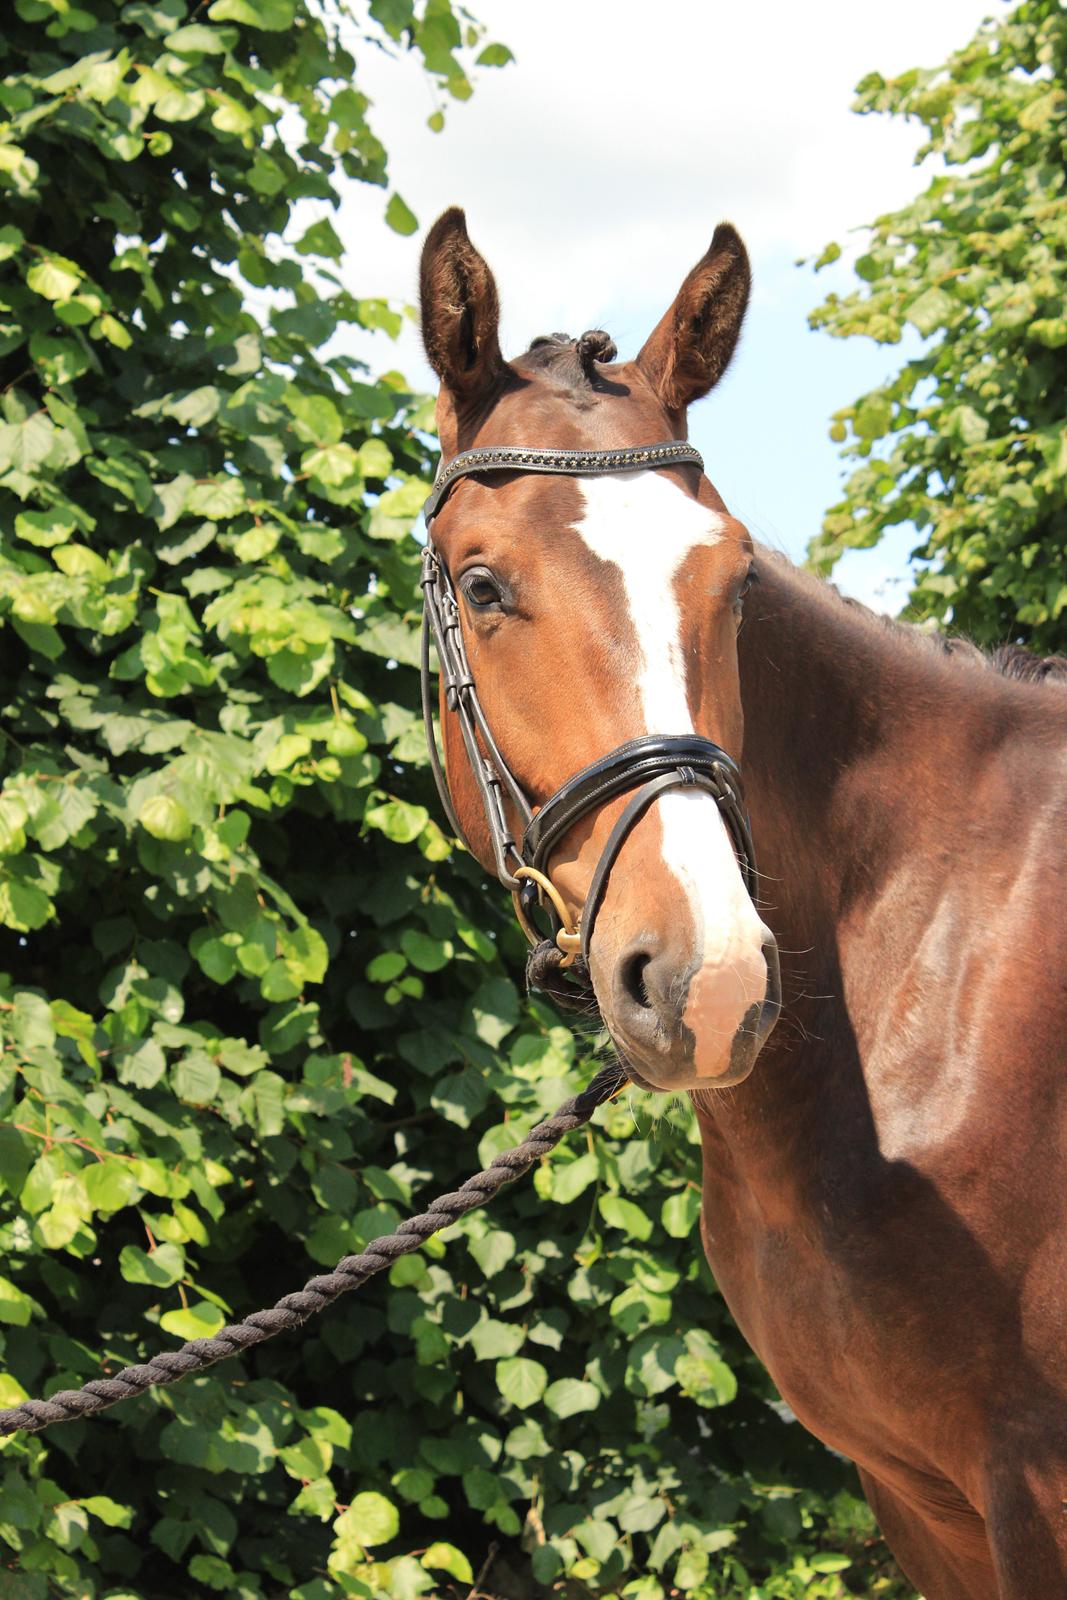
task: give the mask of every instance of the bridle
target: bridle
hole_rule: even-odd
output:
[[[697,734],[648,735],[628,741],[569,778],[536,812],[500,751],[484,713],[464,647],[457,598],[448,569],[432,542],[432,522],[453,485],[463,476],[504,471],[575,476],[630,472],[688,463],[703,469],[701,454],[686,441],[675,441],[616,450],[531,449],[517,446],[490,446],[462,452],[442,466],[423,509],[428,535],[422,563],[423,616],[421,654],[422,703],[430,764],[444,811],[455,834],[468,844],[454,807],[434,733],[430,641],[436,646],[446,708],[456,715],[470,767],[482,800],[498,878],[512,893],[516,914],[531,946],[529,969],[535,981],[565,1003],[574,986],[545,983],[550,968],[570,968],[587,990],[590,940],[610,873],[631,829],[661,795],[676,788],[698,788],[714,797],[728,829],[749,896],[755,895],[755,860],[737,765],[721,747]],[[577,926],[547,872],[550,857],[566,834],[585,816],[616,796],[635,790],[615,825],[596,866]],[[548,912],[554,937],[546,942],[531,920],[535,903]],[[509,800],[522,825],[522,837],[516,842],[508,818]]]

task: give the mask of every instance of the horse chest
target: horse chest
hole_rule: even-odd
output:
[[[969,1364],[957,1354],[965,1331],[956,1325],[961,1306],[952,1304],[951,1272],[939,1267],[937,1254],[914,1243],[928,1229],[926,1197],[902,1174],[857,1202],[845,1220],[817,1206],[806,1213],[757,1203],[727,1162],[713,1167],[706,1161],[702,1231],[709,1264],[739,1326],[800,1421],[827,1444],[872,1470],[885,1472],[905,1458],[927,1469],[947,1465],[960,1424],[968,1420],[974,1392]],[[907,1219],[887,1240],[886,1216]],[[955,1350],[953,1378],[945,1378],[947,1356]],[[933,1392],[940,1394],[939,1407],[929,1405]]]

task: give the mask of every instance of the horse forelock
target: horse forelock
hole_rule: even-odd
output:
[[[551,377],[563,386],[574,389],[595,388],[605,377],[597,369],[615,361],[618,352],[614,342],[604,330],[592,329],[575,338],[565,333],[543,334],[533,339],[529,347],[516,361],[515,365],[521,370],[539,372]]]

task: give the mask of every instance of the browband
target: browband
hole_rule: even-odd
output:
[[[693,445],[681,440],[673,440],[653,445],[613,449],[570,450],[559,448],[532,449],[518,446],[488,446],[461,452],[440,468],[433,487],[423,507],[424,521],[429,524],[455,482],[463,476],[486,472],[517,471],[532,473],[590,475],[614,473],[673,465],[694,465],[703,471],[703,458]]]

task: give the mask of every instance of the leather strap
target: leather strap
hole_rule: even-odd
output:
[[[523,836],[523,855],[542,872],[562,836],[586,813],[618,795],[664,773],[688,766],[698,773],[715,774],[718,769],[739,792],[740,772],[730,756],[715,743],[696,734],[672,735],[653,734],[630,740],[575,774],[560,787],[531,820]]]
[[[513,471],[561,475],[594,475],[660,468],[665,466],[691,464],[703,470],[703,458],[694,446],[683,440],[673,440],[655,444],[612,450],[601,449],[571,450],[556,448],[531,449],[519,446],[486,446],[460,453],[439,467],[435,483],[423,507],[424,521],[429,525],[454,483],[464,476],[489,472]]]
[[[718,803],[729,832],[749,895],[754,892],[751,839],[735,801],[741,825],[738,829],[724,800],[722,789],[713,777],[696,771],[689,765],[666,771],[643,785],[627,804],[617,821],[602,852],[590,883],[582,911],[580,927],[582,955],[587,964],[594,923],[614,864],[631,830],[655,801],[669,790],[690,786],[705,791]]]

